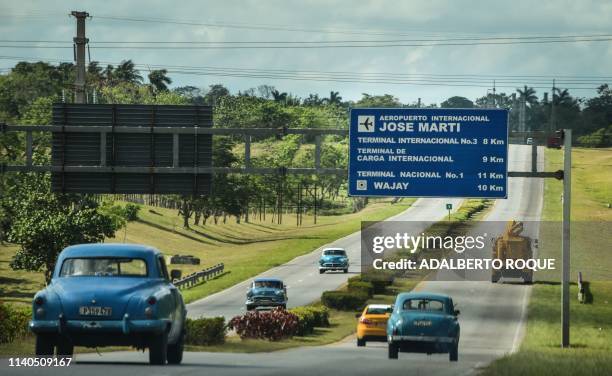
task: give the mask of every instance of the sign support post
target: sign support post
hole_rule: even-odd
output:
[[[570,226],[571,222],[570,218],[571,202],[571,163],[572,141],[572,133],[571,129],[564,129],[564,170],[563,181],[562,238],[562,300],[561,304],[562,338],[562,348],[569,347],[570,343],[570,309],[569,290],[570,268]]]

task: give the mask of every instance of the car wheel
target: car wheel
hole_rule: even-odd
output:
[[[499,273],[495,272],[492,272],[491,277],[491,282],[493,283],[497,283],[499,281],[500,277]]]
[[[74,347],[70,339],[63,336],[58,337],[57,350],[57,355],[60,356],[66,356],[70,357],[72,356],[74,351]]]
[[[455,342],[452,346],[449,352],[449,361],[458,361],[458,342]]]
[[[284,305],[280,305],[280,308],[284,310],[286,310],[287,309],[286,304],[282,304]]]
[[[167,342],[168,336],[167,332],[162,333],[162,334],[155,336],[150,339],[149,346],[149,358],[150,364],[157,365],[165,365],[167,360]]]
[[[46,334],[36,334],[35,351],[36,356],[54,356],[54,347],[55,345],[53,336]]]
[[[391,359],[398,359],[399,350],[399,346],[397,344],[393,343],[389,343],[388,346],[388,358]]]
[[[357,345],[358,347],[362,347],[366,346],[366,340],[364,339],[357,338]]]
[[[347,268],[343,270],[344,273],[348,273],[348,268]]]
[[[523,280],[525,284],[532,284],[533,280],[533,272],[527,272],[523,274]]]
[[[183,332],[175,345],[168,345],[167,352],[167,360],[169,364],[179,364],[182,362],[184,349],[184,342],[185,336],[184,332]]]
[[[325,270],[321,269],[319,271],[320,274],[324,274]]]
[[[247,305],[246,308],[247,311],[250,311],[254,309],[254,306],[250,305]]]

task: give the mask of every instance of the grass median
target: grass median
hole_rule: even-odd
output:
[[[583,271],[585,280],[590,280],[590,290],[593,296],[592,304],[580,304],[577,299],[578,289],[576,284],[570,285],[570,348],[561,349],[560,303],[561,287],[558,280],[551,279],[534,283],[529,304],[526,335],[518,352],[497,360],[483,370],[482,375],[609,375],[612,369],[612,259],[601,250],[609,250],[609,244],[603,239],[610,236],[609,228],[612,223],[612,210],[608,206],[612,201],[612,149],[593,149],[575,148],[572,157],[572,224],[580,233],[573,235],[571,261],[573,270],[571,277],[575,281],[578,270]],[[561,218],[561,204],[562,182],[547,179],[545,185],[543,220],[558,222]],[[546,154],[546,171],[562,169],[562,151],[547,149]],[[558,247],[554,256],[558,258]],[[554,252],[549,249],[544,252]]]
[[[202,265],[172,265],[171,268],[182,269],[183,276],[221,262],[225,264],[225,274],[220,277],[182,291],[186,301],[190,302],[222,290],[271,268],[287,262],[296,257],[310,252],[323,245],[359,230],[362,220],[382,220],[406,210],[415,200],[405,199],[392,204],[390,200],[375,200],[360,212],[342,215],[318,216],[316,225],[311,215],[304,215],[302,226],[296,227],[295,215],[287,214],[283,215],[283,224],[272,224],[269,213],[266,219],[252,218],[249,223],[235,223],[234,218],[227,218],[226,223],[213,224],[211,219],[206,225],[193,226],[189,229],[182,228],[182,218],[177,215],[178,211],[148,206],[143,206],[139,214],[139,220],[128,224],[126,228],[117,232],[115,238],[106,241],[111,242],[122,242],[148,244],[157,248],[167,255],[188,254],[200,258]],[[11,303],[29,303],[33,294],[44,286],[43,273],[11,270],[9,263],[17,249],[16,245],[0,245],[0,300]]]

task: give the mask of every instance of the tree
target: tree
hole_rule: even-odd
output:
[[[362,98],[356,103],[356,107],[404,107],[399,101],[399,99],[389,94],[381,95],[370,95],[366,93],[362,93]]]
[[[454,96],[449,98],[440,104],[441,107],[446,108],[473,108],[475,107],[473,102],[467,98],[460,96]]]
[[[331,105],[340,105],[342,102],[342,98],[337,91],[330,91],[330,95],[328,99],[327,98],[327,103]]]
[[[44,271],[46,282],[50,281],[58,254],[66,247],[75,244],[101,242],[106,237],[112,237],[117,229],[115,222],[112,217],[99,212],[97,203],[87,196],[55,194],[50,191],[50,179],[48,175],[43,176],[38,174],[24,174],[18,184],[9,185],[3,207],[8,210],[13,219],[8,234],[8,241],[21,245],[10,264],[13,269],[22,269],[32,271]]]
[[[204,98],[206,103],[210,105],[216,105],[219,99],[230,95],[229,89],[220,84],[209,85],[209,90],[206,94]]]
[[[282,92],[282,93],[277,90],[273,90],[271,93],[272,97],[275,102],[282,103],[286,103],[288,95],[288,93],[284,92]]]
[[[171,84],[172,80],[167,76],[167,69],[161,69],[159,70],[154,70],[149,73],[148,78],[151,85],[158,91],[168,91],[167,85]]]
[[[142,77],[139,73],[139,71],[135,68],[135,64],[130,60],[124,60],[114,69],[113,74],[115,80],[124,82],[129,83],[138,84],[142,82]]]
[[[532,105],[537,104],[538,100],[535,89],[531,87],[529,87],[525,85],[523,90],[519,89],[516,90],[522,100],[523,98],[527,104]]]
[[[103,69],[99,64],[97,61],[92,61],[88,64],[87,69],[87,80],[92,83],[96,85],[98,85],[103,81],[105,77],[104,76]]]

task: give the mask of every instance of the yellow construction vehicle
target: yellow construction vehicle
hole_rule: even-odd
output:
[[[493,241],[492,258],[501,260],[506,266],[506,260],[511,259],[515,260],[520,259],[526,260],[533,257],[533,252],[531,246],[531,238],[519,235],[523,232],[523,223],[512,220],[508,222],[504,233]],[[533,279],[533,270],[529,269],[509,269],[503,268],[498,270],[492,269],[491,281],[494,283],[498,282],[500,278],[504,277],[517,278],[522,278],[525,283],[532,283]]]

